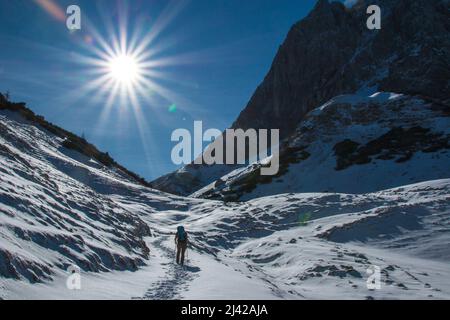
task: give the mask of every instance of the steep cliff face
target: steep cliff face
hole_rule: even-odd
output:
[[[359,1],[349,9],[341,3],[320,0],[310,14],[292,27],[279,50],[267,75],[231,128],[255,128],[280,129],[281,138],[288,140],[308,112],[338,95],[358,92],[371,93],[381,91],[423,96],[429,99],[448,104],[450,100],[450,41],[448,36],[450,29],[449,0],[420,0],[416,1],[398,0]],[[223,175],[237,168],[235,167],[190,165],[154,181],[151,186],[165,191],[187,195],[216,180]],[[382,28],[378,30],[369,30],[366,25],[367,17],[366,8],[372,4],[380,5],[382,16]]]
[[[340,70],[352,57],[361,37],[361,29],[358,25],[358,20],[340,3],[330,3],[320,0],[309,16],[292,27],[280,48],[267,75],[233,125],[232,128],[280,128],[282,137],[288,136],[292,131],[302,116],[321,100],[325,100],[343,91],[351,91],[357,88],[352,78],[345,79],[345,74],[341,75]]]
[[[432,0],[406,1],[379,0],[375,2],[380,6],[382,14],[382,30],[369,30],[366,26],[367,15],[366,8],[375,1],[360,1],[349,10],[340,2],[319,1],[309,16],[292,27],[285,41],[279,50],[268,74],[234,124],[233,128],[280,128],[282,137],[290,136],[306,113],[337,95],[354,92],[361,89],[378,87],[381,91],[401,92],[408,94],[419,94],[442,100],[448,100],[450,71],[449,11],[445,1]]]

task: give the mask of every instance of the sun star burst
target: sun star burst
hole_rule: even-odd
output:
[[[138,78],[139,74],[142,74],[142,69],[138,62],[132,56],[128,55],[120,55],[110,59],[108,67],[109,67],[109,74],[111,78],[120,83],[124,83],[126,84],[135,82]]]

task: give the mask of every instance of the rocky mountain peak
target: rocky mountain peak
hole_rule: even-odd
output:
[[[443,10],[441,1],[377,1],[383,13],[383,26],[381,30],[367,30],[366,25],[366,1],[360,1],[350,9],[338,2],[329,2],[324,0],[318,2],[310,14],[291,29],[276,56],[269,72],[233,125],[234,128],[280,128],[282,137],[289,136],[308,111],[339,94],[351,93],[365,86],[378,86],[387,91],[417,93],[445,100],[445,92],[449,86],[443,75],[448,75],[449,69],[443,53],[448,51],[448,11]],[[411,78],[421,76],[421,81],[412,81]],[[433,15],[434,21],[427,18]]]

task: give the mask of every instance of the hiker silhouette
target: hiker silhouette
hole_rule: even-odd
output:
[[[177,232],[175,236],[175,244],[177,249],[176,256],[176,260],[177,264],[181,264],[182,266],[184,265],[185,253],[187,249],[188,239],[188,235],[183,226],[178,226],[177,228]]]

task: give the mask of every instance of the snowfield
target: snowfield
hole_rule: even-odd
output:
[[[141,186],[117,168],[107,167],[74,151],[63,148],[61,139],[9,111],[0,111],[0,298],[5,299],[404,299],[450,299],[450,179],[435,179],[379,191],[352,193],[320,192],[310,193],[285,193],[254,198],[244,202],[227,202],[174,196]],[[191,239],[186,268],[181,268],[174,263],[174,232],[179,224],[185,225]],[[70,290],[66,288],[67,268],[74,264],[81,268],[81,290]],[[381,290],[369,290],[366,284],[368,277],[367,269],[379,266],[381,273]]]

